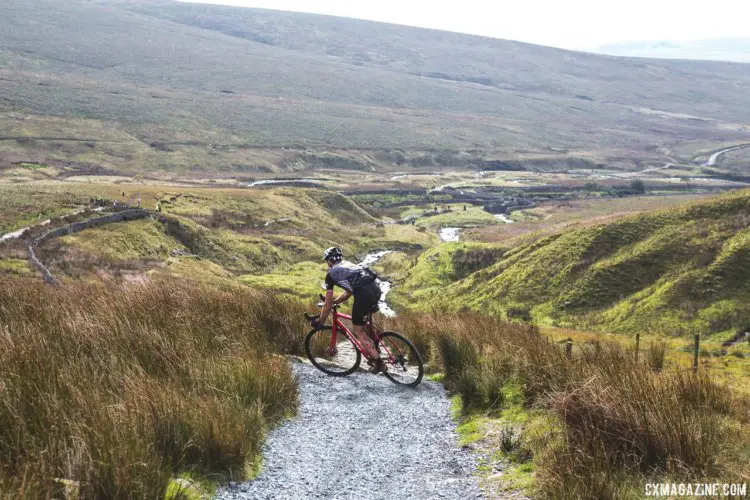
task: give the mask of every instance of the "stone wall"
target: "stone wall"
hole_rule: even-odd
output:
[[[41,272],[45,281],[50,284],[57,284],[58,282],[54,277],[49,270],[37,257],[34,250],[38,245],[52,239],[62,236],[76,233],[83,230],[101,226],[106,224],[140,219],[149,217],[153,214],[148,210],[142,209],[129,209],[108,215],[70,224],[56,229],[51,230],[32,240],[27,245],[27,250],[31,264]]]

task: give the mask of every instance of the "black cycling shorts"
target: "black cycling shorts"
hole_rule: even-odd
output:
[[[352,311],[352,323],[355,325],[365,325],[365,319],[367,314],[378,311],[378,305],[381,295],[381,291],[379,285],[374,281],[369,284],[354,290],[354,299]]]

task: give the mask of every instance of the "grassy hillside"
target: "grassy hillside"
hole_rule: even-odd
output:
[[[389,297],[393,301],[408,307],[412,301],[418,302],[426,297],[432,296],[442,288],[466,277],[476,271],[487,267],[493,264],[502,257],[505,249],[496,245],[482,243],[462,242],[441,244],[424,252],[417,257],[400,263],[396,269],[396,276],[403,277],[397,280],[397,285]],[[387,269],[392,274],[395,269]]]
[[[737,142],[747,137],[749,77],[741,64],[633,60],[564,51],[513,42],[344,19],[172,2],[104,2],[35,0],[0,4],[0,168],[13,168],[13,162],[40,161],[59,169],[71,163],[88,170],[102,165],[112,172],[159,171],[172,176],[206,173],[229,175],[338,166],[357,169],[390,168],[404,151],[426,153],[433,161],[466,164],[481,158],[557,158],[562,164],[571,156],[629,166],[634,157],[660,158],[673,143]]]
[[[620,104],[644,105],[658,103],[665,109],[680,103],[695,110],[705,106],[689,93],[705,86],[707,75],[717,72],[738,77],[747,76],[743,65],[682,64],[665,61],[656,62],[651,69],[660,69],[659,75],[645,70],[650,67],[641,60],[609,58],[587,53],[574,52],[511,41],[374,22],[309,14],[191,4],[187,5],[162,0],[149,2],[125,2],[125,6],[130,10],[264,44],[273,47],[281,47],[299,53],[311,54],[366,67],[386,69],[395,73],[420,75],[435,79],[475,83],[479,85],[536,94],[556,94],[568,97],[586,96],[597,101],[607,100]],[[671,79],[677,86],[665,90],[659,83]],[[724,98],[740,97],[741,93],[736,91]],[[116,1],[112,5],[124,5]]]
[[[335,244],[343,247],[352,260],[360,259],[368,252],[381,249],[398,250],[378,263],[378,270],[395,283],[389,299],[399,308],[475,309],[505,318],[534,320],[542,324],[619,332],[681,335],[691,332],[722,335],[750,326],[748,276],[750,248],[750,192],[744,191],[687,205],[626,217],[595,218],[580,227],[552,225],[552,229],[520,236],[501,243],[466,242],[438,244],[439,217],[458,217],[452,224],[475,212],[459,210],[429,219],[418,225],[381,224],[346,196],[315,189],[283,188],[252,190],[49,183],[25,186],[0,186],[4,216],[0,229],[5,233],[58,215],[81,211],[95,197],[132,204],[139,194],[145,207],[154,208],[159,202],[168,222],[144,221],[111,224],[47,242],[38,249],[39,256],[59,278],[110,277],[140,281],[146,276],[163,273],[226,284],[239,282],[305,299],[317,294],[324,271],[319,258],[324,248]],[[0,274],[20,276],[33,272],[25,262],[26,252],[20,240],[0,244]],[[482,232],[501,231],[515,224],[486,227]],[[71,220],[95,216],[88,212],[72,216]],[[63,223],[57,221],[34,232],[38,233]]]
[[[506,251],[498,261],[448,286],[443,281],[432,288],[422,288],[419,275],[441,275],[441,260],[424,255],[406,280],[407,288],[422,307],[439,306],[460,309],[466,307],[508,317],[531,318],[543,324],[570,326],[629,333],[663,333],[672,335],[728,333],[750,327],[749,288],[750,268],[750,192],[744,191],[707,201],[622,219],[588,228],[556,234]],[[416,285],[407,287],[411,279]]]
[[[233,189],[185,188],[151,185],[92,185],[51,182],[31,185],[0,186],[0,196],[4,216],[0,224],[0,235],[53,218],[51,224],[35,228],[27,238],[67,222],[55,218],[69,213],[68,222],[98,216],[86,209],[93,198],[100,198],[110,205],[114,202],[136,204],[139,195],[145,208],[154,209],[159,204],[168,221],[146,220],[111,224],[55,239],[40,246],[38,252],[43,262],[48,263],[53,274],[62,278],[118,277],[129,280],[140,280],[152,274],[169,274],[225,284],[243,282],[262,288],[280,290],[287,294],[308,298],[317,294],[325,270],[320,266],[323,249],[335,245],[344,248],[349,258],[356,261],[376,249],[402,250],[414,255],[438,242],[437,232],[429,232],[410,225],[383,225],[346,196],[316,189],[282,188],[251,190]],[[23,240],[0,243],[0,274],[23,275],[33,272],[27,264]]]

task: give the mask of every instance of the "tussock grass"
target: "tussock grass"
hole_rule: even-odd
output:
[[[652,370],[657,371],[661,371],[664,367],[667,347],[665,342],[650,343],[647,352],[647,361]]]
[[[13,497],[40,498],[62,495],[65,480],[74,484],[84,498],[152,498],[164,492],[171,476],[184,470],[202,474],[241,477],[257,455],[266,428],[295,410],[297,389],[286,360],[270,353],[296,353],[300,346],[301,325],[291,318],[299,318],[305,305],[268,294],[236,289],[230,292],[162,279],[124,287],[80,283],[51,289],[35,280],[0,280],[0,490]]]
[[[577,345],[570,356],[566,355],[564,344],[552,343],[532,325],[500,322],[482,316],[452,315],[403,315],[392,326],[410,334],[432,365],[433,370],[444,369],[446,388],[461,395],[464,414],[479,410],[499,414],[505,405],[504,387],[520,383],[524,407],[546,410],[555,416],[557,429],[549,429],[549,438],[543,447],[535,450],[537,492],[541,497],[568,498],[613,498],[642,493],[643,482],[649,478],[670,478],[682,481],[748,479],[740,474],[739,450],[750,443],[737,433],[740,423],[748,420],[747,403],[705,372],[695,373],[664,365],[664,344],[653,344],[645,360],[636,361],[632,351],[618,344],[594,341]]]

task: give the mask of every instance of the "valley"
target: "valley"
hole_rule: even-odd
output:
[[[412,496],[458,498],[642,498],[646,482],[749,483],[750,361],[750,77],[747,64],[608,56],[483,37],[319,15],[158,0],[11,0],[0,4],[0,493],[11,498],[263,498]],[[328,267],[321,256],[332,245],[377,273],[382,294],[377,324],[411,338],[424,363],[424,381],[415,389],[395,386],[385,377],[359,371],[341,379],[325,376],[310,364],[303,345]]]

